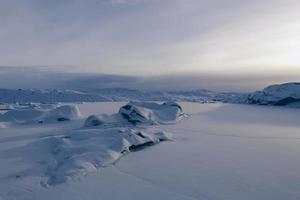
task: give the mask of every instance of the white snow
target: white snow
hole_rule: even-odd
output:
[[[81,118],[64,123],[37,124],[8,126],[0,129],[0,199],[10,200],[31,199],[72,199],[76,200],[89,199],[135,199],[154,200],[158,199],[187,200],[280,200],[284,199],[293,200],[300,200],[300,175],[299,171],[300,165],[299,154],[300,150],[299,119],[300,110],[282,107],[262,107],[251,105],[179,103],[190,117],[175,124],[159,124],[155,126],[143,125],[133,126],[107,127],[99,126],[83,127],[85,121]],[[102,116],[107,113],[103,120],[106,124],[108,119],[114,119],[115,114],[124,103],[96,103],[78,105],[83,117],[87,117],[91,115]],[[114,162],[120,155],[120,150],[133,144],[138,144],[146,138],[138,136],[139,131],[148,136],[147,140],[169,138],[168,131],[173,137],[172,141],[159,144],[149,148],[126,155],[118,162]],[[112,138],[118,138],[115,144],[109,147],[115,151],[105,151]],[[107,167],[98,169],[97,163],[103,163]],[[61,182],[68,184],[56,184]],[[130,133],[133,137],[129,138]],[[95,153],[100,151],[104,153]]]
[[[4,104],[0,103],[0,111],[5,111],[13,109],[13,106],[8,104]]]
[[[248,101],[250,103],[268,105],[268,104],[275,105],[287,105],[291,103],[298,102],[300,101],[300,83],[284,83],[286,84],[272,85],[267,87],[261,91],[256,92],[249,96]]]
[[[96,89],[83,92],[79,91],[70,90],[44,89],[20,89],[16,90],[10,89],[0,89],[0,102],[7,103],[33,103],[31,102],[40,103],[40,102],[47,103],[70,102],[72,103],[77,102],[90,102],[125,101],[172,101],[205,102],[217,102],[215,101],[238,103],[245,103],[246,97],[247,99],[247,94],[236,93],[220,92],[216,92],[205,90],[181,91],[142,91],[123,88],[106,88],[101,89]]]
[[[123,155],[129,152],[138,150],[147,146],[151,146],[162,141],[170,140],[171,138],[169,134],[165,132],[159,131],[154,132],[148,129],[148,121],[140,123],[138,127],[132,124],[133,119],[129,118],[135,116],[125,117],[122,112],[111,115],[101,115],[97,117],[93,115],[87,118],[83,128],[77,128],[58,136],[50,136],[5,153],[7,155],[20,155],[18,154],[32,155],[28,158],[26,157],[24,161],[29,162],[32,166],[25,171],[27,172],[21,172],[15,175],[17,177],[38,176],[42,177],[41,185],[45,187],[51,185],[55,185],[79,179],[83,176],[115,162]],[[42,111],[31,107],[21,112],[17,110],[11,111],[4,114],[4,119],[12,119],[18,122],[25,120],[28,115],[27,121],[34,121],[39,123],[67,121],[78,119],[81,114],[77,106],[65,105],[46,111]],[[175,111],[180,108],[181,114],[184,115],[179,105],[173,102],[164,104],[135,102],[125,105],[125,107],[129,105],[138,105],[137,112],[140,110],[159,114],[167,119],[179,120]],[[159,119],[157,114],[155,119]]]
[[[18,108],[10,110],[2,114],[0,114],[0,122],[6,122],[25,123],[23,124],[30,123],[44,123],[73,120],[79,118],[81,115],[79,110],[77,106],[71,105],[65,105],[63,106],[59,106],[55,108],[51,109],[42,109],[38,107],[33,107],[31,106],[22,108]]]
[[[25,172],[21,172],[15,175],[17,176],[22,177],[37,175],[42,177],[41,185],[45,187],[77,180],[101,167],[105,167],[115,162],[125,154],[131,151],[158,143],[161,141],[170,139],[165,132],[153,132],[131,128],[125,128],[121,129],[117,128],[110,128],[106,129],[83,129],[73,130],[61,136],[53,136],[45,138],[29,144],[21,148],[5,152],[9,155],[24,154],[32,155],[23,161],[32,163],[32,167]]]
[[[126,105],[120,108],[119,113],[120,114],[124,117],[130,122],[136,124],[140,123],[145,124],[161,124],[176,123],[176,122],[184,117],[184,114],[182,109],[179,104],[178,104],[174,102],[168,102],[161,104],[145,102],[131,102]]]
[[[51,122],[64,121],[74,120],[79,118],[80,116],[81,118],[81,114],[77,106],[71,105],[64,105],[53,109],[49,110],[45,112],[40,116],[37,119],[39,123]]]

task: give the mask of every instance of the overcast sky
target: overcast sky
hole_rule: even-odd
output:
[[[191,74],[236,75],[274,74],[274,77],[300,74],[300,0],[294,0],[129,0],[0,0],[0,66],[46,66],[60,70],[105,73],[105,74],[150,75]]]

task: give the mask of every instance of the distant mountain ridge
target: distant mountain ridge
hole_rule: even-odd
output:
[[[70,102],[93,102],[126,101],[177,101],[198,102],[202,103],[209,102],[217,102],[234,103],[249,104],[266,105],[285,106],[300,107],[300,83],[292,82],[294,83],[287,83],[275,85],[271,85],[265,88],[261,91],[258,91],[251,93],[216,92],[202,89],[186,91],[143,91],[134,89],[122,88],[104,88],[85,90],[81,91],[64,89],[0,89],[0,103],[47,103]]]
[[[252,104],[266,105],[285,106],[291,106],[300,107],[300,83],[296,82],[292,82],[288,83],[274,85],[271,85],[265,88],[261,91],[254,92],[253,94],[250,94],[247,100],[247,103]]]
[[[181,101],[204,102],[218,101],[225,102],[241,103],[245,100],[248,94],[232,93],[221,93],[205,90],[181,91],[171,91],[167,92],[155,91],[143,91],[124,88],[106,88],[102,89],[96,89],[89,91],[66,90],[60,89],[61,90],[53,89],[0,89],[0,103],[29,103],[33,102],[38,103],[44,102],[45,103],[70,102],[86,102],[109,101],[129,101],[133,100],[148,101]]]

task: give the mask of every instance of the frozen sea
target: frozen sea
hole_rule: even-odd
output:
[[[22,146],[46,136],[53,135],[60,135],[83,124],[83,120],[77,120],[58,125],[54,124],[44,125],[9,125],[1,124],[0,129],[0,200],[6,200],[63,199],[84,200],[107,200],[132,199],[155,200],[159,199],[174,200],[300,200],[300,109],[216,103],[214,104],[180,103],[189,117],[174,125],[159,125],[152,129],[164,130],[173,134],[174,140],[161,143],[142,150],[128,154],[114,164],[91,173],[74,182],[47,187],[40,186],[40,177],[32,176],[21,178],[11,176],[29,167],[30,163],[23,161],[33,155],[21,154],[12,158],[3,155],[3,152]],[[86,117],[91,114],[114,113],[127,102],[106,102],[79,104],[80,112]]]

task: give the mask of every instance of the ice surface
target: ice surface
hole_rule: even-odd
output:
[[[0,131],[0,197],[5,200],[66,199],[82,200],[99,199],[134,199],[155,200],[159,199],[174,200],[269,200],[300,200],[299,183],[300,178],[299,141],[299,114],[300,110],[283,107],[266,107],[253,105],[180,103],[185,112],[189,114],[189,118],[176,124],[151,126],[147,125],[143,127],[139,125],[134,126],[113,128],[108,126],[84,127],[84,119],[62,123],[34,124],[23,126],[16,125],[4,127]],[[132,133],[138,135],[139,131],[150,136],[161,137],[161,132],[172,133],[172,142],[167,142],[126,155],[120,161],[99,170],[95,169],[92,163],[103,155],[107,155],[111,158],[118,154],[80,154],[86,150],[100,150],[99,145],[93,146],[97,141],[109,140],[111,138],[102,135],[106,130],[113,134]],[[114,121],[114,116],[125,103],[90,103],[78,105],[85,118],[91,115],[99,116],[107,112],[105,119],[110,119]],[[70,155],[79,161],[66,162],[56,169],[62,174],[70,173],[70,176],[56,177],[55,165],[56,161],[64,161],[64,157]],[[65,181],[69,184],[56,184]],[[42,187],[40,183],[50,187]],[[71,168],[76,172],[67,171]],[[57,150],[49,151],[53,147]],[[55,163],[50,166],[46,163]]]

